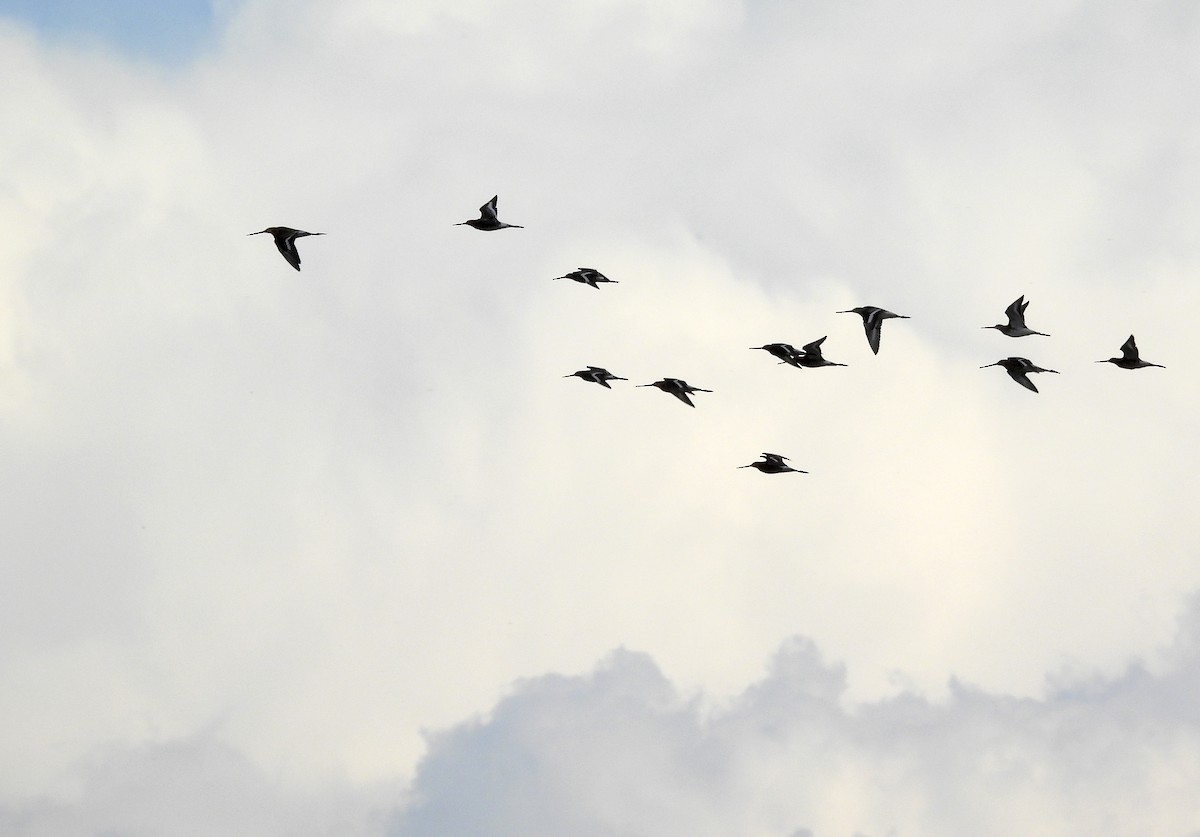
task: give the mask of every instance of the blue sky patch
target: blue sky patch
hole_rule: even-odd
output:
[[[101,41],[127,54],[171,63],[189,60],[210,37],[214,24],[214,14],[210,0],[40,0],[0,0],[0,16],[32,25],[42,35],[53,40],[92,39]]]

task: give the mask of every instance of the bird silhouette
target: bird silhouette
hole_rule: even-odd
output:
[[[582,267],[563,276],[555,277],[555,279],[567,278],[580,283],[589,285],[594,288],[598,289],[598,283],[617,283],[617,281],[610,279],[595,269]]]
[[[792,345],[785,343],[770,343],[759,346],[749,348],[752,350],[764,350],[784,363],[800,368],[796,360],[796,356],[800,353]]]
[[[1039,391],[1036,386],[1026,375],[1034,373],[1048,372],[1058,374],[1056,370],[1042,368],[1037,366],[1027,359],[1022,357],[1008,357],[994,363],[979,367],[986,368],[993,366],[1000,366],[1004,368],[1012,379],[1024,387],[1036,393]]]
[[[1051,336],[1031,329],[1026,326],[1024,313],[1029,305],[1022,295],[1004,310],[1008,320],[1007,324],[1001,324],[982,327],[986,329],[995,329],[1010,337],[1020,337],[1032,335]]]
[[[910,318],[905,315],[899,315],[875,306],[863,306],[836,313],[854,313],[862,316],[864,328],[868,342],[873,353],[878,354],[879,350],[881,334],[881,327],[883,320],[891,318]]]
[[[562,377],[578,377],[583,380],[599,384],[607,388],[612,389],[607,381],[614,380],[627,380],[629,379],[613,375],[602,367],[589,366],[584,370],[580,370]]]
[[[764,473],[773,474],[789,472],[808,473],[807,471],[796,469],[786,464],[787,457],[777,454],[765,452],[761,454],[763,460],[750,463],[742,466],[737,466],[740,468],[755,468]]]
[[[824,337],[804,345],[800,351],[795,354],[794,365],[806,368],[816,368],[824,366],[846,366],[846,364],[832,362],[824,358],[821,348],[822,343],[828,338]]]
[[[691,386],[685,380],[673,378],[665,378],[650,384],[636,385],[640,387],[656,387],[665,392],[670,393],[689,406],[694,407],[694,403],[690,399],[689,394],[695,392],[712,392],[712,391]]]
[[[1096,361],[1100,363],[1106,362],[1111,363],[1121,368],[1130,370],[1147,367],[1167,368],[1163,365],[1141,360],[1134,336],[1132,333],[1121,347],[1122,356]]]
[[[312,233],[287,227],[271,227],[247,235],[265,234],[271,234],[278,249],[288,263],[299,272],[301,261],[296,245],[296,238],[307,236],[324,235],[324,233]]]
[[[507,228],[524,228],[519,225],[510,224],[499,221],[497,214],[498,196],[494,196],[479,209],[480,217],[455,224],[456,225],[469,225],[476,229],[486,231],[492,231]]]

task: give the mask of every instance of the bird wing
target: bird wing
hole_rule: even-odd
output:
[[[1022,295],[1005,309],[1005,313],[1008,319],[1008,324],[1010,328],[1017,329],[1024,327],[1024,313],[1025,307],[1029,304],[1024,302]]]
[[[873,312],[868,318],[864,320],[864,326],[869,345],[874,354],[878,354],[880,345],[881,333],[881,319]]]
[[[826,336],[804,345],[801,350],[810,355],[817,357],[821,357],[821,346],[826,339]]]
[[[494,196],[490,201],[481,206],[479,210],[481,215],[481,219],[493,222],[498,222],[498,196]]]
[[[1135,362],[1139,360],[1139,355],[1134,336],[1131,334],[1127,340],[1121,345],[1121,350],[1124,360]]]
[[[774,461],[781,464],[789,458],[778,454],[764,452],[760,455],[769,460]]]
[[[1028,378],[1025,368],[1015,368],[1006,370],[1012,379],[1024,387],[1036,393],[1038,392],[1036,385]]]
[[[673,389],[669,391],[686,404],[694,408],[694,404],[691,400],[687,392],[683,390]]]
[[[299,272],[301,261],[295,242],[296,235],[298,231],[289,229],[281,232],[275,235],[275,242],[279,251],[288,263]]]

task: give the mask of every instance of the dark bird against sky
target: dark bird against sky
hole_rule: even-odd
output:
[[[822,353],[821,346],[827,338],[823,337],[804,345],[800,351],[795,353],[794,364],[806,368],[816,368],[824,366],[846,366],[846,364],[833,362],[825,359]]]
[[[610,389],[609,380],[627,380],[629,379],[613,375],[603,367],[588,366],[586,369],[577,371],[562,377],[578,377],[585,381],[596,383]]]
[[[777,454],[765,452],[761,454],[763,460],[750,463],[742,466],[737,466],[740,468],[755,468],[764,473],[773,474],[789,472],[804,473],[809,473],[806,471],[796,469],[786,464],[787,457]]]
[[[247,235],[253,235],[267,233],[271,234],[279,251],[290,264],[299,272],[301,262],[295,241],[298,237],[321,235],[325,233],[313,233],[286,227],[271,227]]]
[[[905,315],[899,315],[875,306],[863,306],[836,313],[854,313],[862,316],[864,328],[868,342],[873,353],[878,354],[880,343],[882,321],[889,318],[910,318]]]
[[[617,283],[617,280],[610,279],[595,269],[591,268],[580,267],[574,271],[559,277],[555,277],[555,279],[567,278],[579,283],[586,284],[598,289],[598,283]]]
[[[1034,373],[1048,372],[1058,374],[1056,370],[1038,367],[1029,360],[1022,357],[1008,357],[994,363],[979,368],[986,368],[993,366],[1000,366],[1004,368],[1012,379],[1024,387],[1036,393],[1039,391],[1035,385],[1026,375]]]
[[[1020,337],[1032,335],[1051,336],[1027,327],[1025,321],[1024,313],[1029,304],[1022,295],[1004,310],[1008,320],[1007,324],[1001,324],[983,327],[997,330],[1009,337]]]
[[[1121,368],[1130,370],[1147,367],[1166,368],[1162,365],[1141,360],[1134,336],[1132,333],[1121,347],[1122,356],[1096,361],[1100,363],[1111,363]]]
[[[486,231],[492,231],[507,228],[524,228],[520,225],[509,224],[499,221],[497,214],[498,202],[498,196],[494,196],[489,201],[479,208],[480,217],[455,224],[456,225],[469,225],[476,229]]]
[[[712,392],[712,391],[691,386],[685,380],[673,378],[665,378],[650,384],[636,386],[643,387],[653,386],[678,398],[689,406],[694,407],[694,403],[690,399],[689,394],[695,392]]]

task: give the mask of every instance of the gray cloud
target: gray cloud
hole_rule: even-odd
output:
[[[383,802],[391,788],[326,784],[318,791],[298,792],[284,790],[239,753],[205,735],[183,740],[131,749],[109,748],[92,756],[72,777],[74,788],[69,801],[34,800],[10,808],[0,803],[0,830],[14,837],[81,837],[86,834],[107,837],[136,837],[154,835],[247,835],[358,835],[379,834],[385,821]]]
[[[389,832],[397,837],[566,833],[583,835],[862,834],[1187,834],[1195,825],[1194,787],[1200,776],[1200,714],[1192,698],[1200,682],[1196,627],[1199,610],[1195,605],[1161,672],[1135,663],[1118,677],[1059,675],[1043,699],[1016,698],[954,683],[945,701],[934,702],[910,693],[866,704],[847,702],[845,668],[824,661],[812,642],[798,637],[782,645],[764,678],[721,706],[678,691],[646,654],[616,651],[590,675],[542,677],[522,682],[485,717],[430,737],[430,752],[419,767],[409,801]]]

